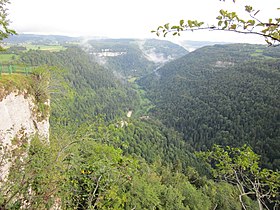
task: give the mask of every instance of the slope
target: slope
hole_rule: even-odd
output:
[[[106,39],[102,40],[90,40],[83,44],[83,48],[90,54],[94,57],[94,59],[104,66],[114,71],[115,75],[126,78],[131,77],[139,77],[151,72],[155,69],[170,61],[183,56],[188,53],[184,48],[171,42],[167,41],[152,39],[143,40],[129,39]]]
[[[53,71],[54,80],[60,74],[62,74],[66,84],[69,85],[72,90],[71,97],[66,97],[68,91],[64,90],[66,88],[59,88],[59,94],[56,90],[52,96],[53,102],[57,101],[58,102],[51,105],[53,106],[59,106],[53,110],[60,110],[52,114],[52,118],[63,121],[68,124],[71,122],[78,124],[93,119],[98,115],[103,114],[106,120],[110,120],[123,115],[129,109],[134,107],[137,102],[136,92],[126,87],[129,84],[124,84],[113,76],[112,71],[104,68],[95,62],[83,51],[77,47],[71,47],[66,50],[58,52],[48,52],[36,50],[32,50],[22,54],[20,58],[20,61],[28,65],[33,66],[43,65],[56,66],[60,69]],[[57,83],[64,82],[62,81],[57,81]],[[64,108],[57,109],[62,106]],[[56,87],[58,84],[54,84]]]
[[[280,108],[279,104],[280,98],[280,70],[279,66],[280,62],[279,55],[280,52],[278,48],[269,48],[259,45],[236,44],[234,45],[217,45],[210,47],[205,47],[197,50],[181,58],[166,65],[154,73],[142,78],[139,82],[146,90],[149,94],[149,98],[156,106],[152,111],[154,116],[162,120],[165,125],[172,127],[184,134],[184,139],[198,150],[205,150],[210,148],[214,144],[240,146],[246,143],[253,147],[256,152],[262,155],[263,160],[263,164],[269,167],[280,168],[279,142],[280,138]]]

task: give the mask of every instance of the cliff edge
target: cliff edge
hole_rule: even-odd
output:
[[[4,80],[0,80],[0,154],[0,181],[6,178],[9,173],[9,169],[13,159],[13,151],[21,147],[29,144],[33,136],[38,135],[41,140],[48,142],[49,140],[49,107],[50,103],[47,97],[43,103],[42,101],[38,102],[34,93],[32,83],[28,83],[33,80],[32,75],[28,79],[24,78],[24,89],[19,89],[13,82],[13,75],[11,75],[8,83]],[[44,107],[44,114],[40,107]],[[27,153],[27,151],[23,153]]]

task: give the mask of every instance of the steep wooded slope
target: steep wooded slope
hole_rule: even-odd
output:
[[[234,45],[218,45],[211,47],[202,48],[166,65],[153,74],[152,73],[138,82],[148,91],[150,100],[157,106],[153,109],[153,115],[159,118],[166,125],[184,133],[184,139],[198,150],[204,150],[210,148],[214,144],[231,145],[240,146],[245,143],[253,147],[256,152],[262,155],[263,162],[271,167],[279,168],[280,158],[279,152],[280,130],[280,61],[279,56],[280,52],[279,48],[268,48],[264,46],[243,44],[238,44]]]
[[[135,77],[142,76],[146,74],[151,72],[157,68],[170,61],[186,55],[189,52],[182,47],[178,45],[168,41],[152,39],[143,40],[131,39],[105,39],[103,40],[91,40],[84,44],[83,47],[87,52],[93,56],[93,58],[104,66],[114,71],[114,73],[122,77]]]
[[[66,106],[58,112],[53,113],[52,117],[63,118],[67,123],[74,121],[77,123],[89,120],[102,113],[107,120],[111,120],[116,117],[121,116],[130,108],[134,107],[137,100],[135,91],[126,87],[129,84],[124,84],[113,75],[112,71],[101,66],[92,60],[85,52],[78,48],[74,47],[66,50],[54,53],[39,51],[32,51],[22,54],[21,61],[32,66],[43,65],[58,66],[58,68],[63,69],[63,76],[66,82],[72,89],[72,96],[66,100],[64,94],[54,94],[53,98],[59,101],[57,104],[53,104],[53,106]],[[54,77],[56,77],[57,72],[54,72]]]

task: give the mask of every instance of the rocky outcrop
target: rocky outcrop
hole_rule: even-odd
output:
[[[25,93],[20,93],[16,91],[8,94],[0,101],[0,148],[1,146],[0,155],[0,180],[4,180],[9,172],[9,166],[11,162],[12,158],[12,151],[16,149],[25,143],[29,144],[32,136],[37,135],[43,140],[49,142],[49,115],[43,119],[37,109],[34,98],[32,96]],[[49,106],[49,101],[44,104]]]

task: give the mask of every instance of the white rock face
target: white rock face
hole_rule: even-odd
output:
[[[36,114],[33,111],[35,106],[33,102],[31,97],[24,98],[24,95],[16,93],[9,93],[0,103],[0,146],[4,146],[8,149],[0,151],[0,161],[5,156],[9,155],[6,153],[14,149],[15,149],[17,145],[13,145],[12,140],[16,138],[21,139],[24,135],[28,140],[28,144],[30,141],[30,136],[37,134],[42,138],[44,138],[47,142],[49,139],[49,120],[48,118],[40,122],[38,122]],[[6,177],[8,173],[10,163],[4,160],[5,164],[0,165],[0,180]]]

